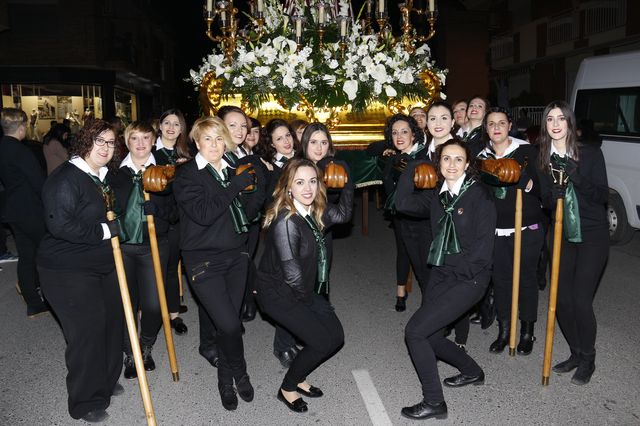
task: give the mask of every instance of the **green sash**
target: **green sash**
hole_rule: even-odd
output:
[[[311,215],[305,215],[304,219],[312,231],[317,245],[318,255],[317,265],[318,263],[316,282],[314,290],[317,294],[329,294],[329,272],[328,257],[323,234],[318,225]]]
[[[453,212],[457,202],[472,184],[476,183],[474,179],[467,178],[463,184],[457,196],[451,197],[449,191],[445,191],[438,196],[444,209],[444,214],[438,221],[436,234],[430,248],[428,258],[428,263],[435,266],[442,266],[446,255],[451,254],[456,254],[461,252],[459,240],[457,236],[453,219]]]
[[[563,222],[563,233],[565,238],[569,241],[574,243],[578,243],[582,242],[581,231],[581,226],[578,200],[573,183],[569,180],[566,186],[566,189],[564,201]],[[551,157],[552,163],[561,170],[565,170],[567,161],[566,157],[562,157],[555,153]]]
[[[391,214],[395,215],[396,213],[395,203],[396,189],[395,185],[393,191],[388,195],[384,205],[384,209],[389,211]],[[427,146],[424,144],[419,144],[416,150],[408,154],[414,161],[417,155],[417,154],[423,150]],[[397,186],[397,182],[395,183]]]
[[[143,208],[144,200],[142,180],[143,173],[141,169],[137,174],[133,169],[128,167],[132,174],[133,187],[128,197],[127,206],[124,216],[123,230],[128,237],[127,244],[141,244],[143,241],[143,228],[144,224],[147,220]]]
[[[235,232],[239,234],[247,232],[249,230],[248,226],[250,222],[247,217],[242,204],[236,195],[229,207]],[[228,176],[227,168],[223,168],[223,177],[221,177],[211,164],[207,164],[206,168],[209,172],[223,188],[227,188],[230,184]]]
[[[156,151],[158,151],[162,153],[167,157],[168,161],[168,165],[176,165],[177,157],[177,150],[175,149],[161,148]]]
[[[466,136],[463,136],[462,140],[465,142],[467,142],[474,137],[479,133],[481,132],[483,126],[478,126],[470,131]]]

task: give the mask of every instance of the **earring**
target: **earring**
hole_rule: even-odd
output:
[[[292,193],[290,189],[289,191],[287,191],[288,196],[291,198],[292,197]]]

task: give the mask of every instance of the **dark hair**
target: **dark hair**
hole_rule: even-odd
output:
[[[88,122],[78,133],[72,140],[69,149],[69,156],[72,157],[77,156],[83,159],[90,153],[93,148],[96,138],[104,132],[109,131],[115,132],[112,124],[100,119],[93,119]],[[109,169],[116,170],[120,161],[118,150],[114,148],[114,155],[108,165]]]
[[[178,156],[181,158],[191,159],[192,157],[190,150],[189,143],[189,139],[188,135],[189,133],[183,113],[179,109],[173,108],[162,113],[159,120],[159,125],[161,125],[164,119],[170,115],[176,115],[180,123],[181,129],[180,135],[178,137],[176,143],[176,148]],[[160,129],[158,132],[161,137]]]
[[[423,142],[423,137],[424,133],[417,123],[414,118],[403,114],[395,114],[388,119],[385,126],[384,131],[385,143],[388,148],[395,149],[392,139],[392,128],[395,123],[399,121],[404,121],[408,123],[411,130],[413,134],[413,143],[412,145]]]
[[[453,120],[453,112],[452,108],[450,104],[444,101],[436,101],[431,104],[426,110],[427,115],[432,108],[437,107],[442,107],[446,108],[449,112]]]
[[[248,116],[249,121],[250,119],[251,125],[249,129],[249,130],[256,127],[261,128],[262,126],[261,122],[255,118]]]
[[[240,108],[236,106],[230,105],[224,105],[217,110],[216,116],[224,120],[224,117],[228,114],[232,112],[240,113],[241,114],[246,117],[247,117],[244,111]]]
[[[496,113],[500,113],[504,114],[507,118],[509,125],[513,122],[510,112],[504,107],[496,106],[497,107],[492,107],[486,110],[485,113],[482,124],[482,136],[483,142],[485,147],[490,147],[490,139],[488,135],[487,126],[487,122],[489,114]]]
[[[466,175],[473,177],[477,176],[477,171],[471,156],[471,151],[468,144],[457,137],[455,137],[447,141],[436,147],[436,159],[435,163],[436,165],[437,173],[440,179],[444,179],[440,169],[440,162],[443,149],[446,147],[454,145],[463,148],[469,165],[466,171]]]
[[[552,109],[559,108],[564,116],[567,123],[566,151],[569,156],[576,161],[579,161],[578,142],[576,131],[576,121],[575,116],[571,108],[566,101],[556,100],[547,105],[542,114],[539,138],[538,136],[539,145],[538,166],[540,170],[547,171],[550,163],[552,140],[547,130],[547,117]]]
[[[466,101],[465,101],[467,104],[467,108],[469,108],[469,104],[470,106],[472,100],[475,99],[479,99],[483,101],[485,105],[485,111],[492,107],[489,101],[489,100],[482,96],[478,95],[473,95]]]
[[[269,162],[272,161],[276,153],[276,149],[272,144],[272,139],[271,137],[277,128],[286,127],[291,134],[294,142],[294,150],[299,151],[298,142],[294,132],[288,122],[282,119],[275,118],[277,119],[271,119],[263,128],[259,143],[256,147],[256,151],[264,160]]]
[[[330,133],[328,129],[323,123],[317,122],[313,122],[306,127],[303,133],[300,143],[301,148],[300,155],[301,158],[308,158],[307,153],[309,141],[313,133],[317,131],[321,131],[325,133],[327,137],[329,145],[329,148],[327,152],[327,156],[335,156],[335,150]]]
[[[71,131],[69,127],[63,124],[55,124],[47,133],[43,138],[43,144],[48,145],[52,140],[56,140],[64,147],[68,149],[68,139],[71,133]],[[68,134],[66,138],[64,137],[65,133]]]

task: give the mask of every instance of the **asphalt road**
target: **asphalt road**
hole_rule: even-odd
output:
[[[180,382],[172,382],[163,335],[159,336],[154,352],[157,369],[148,375],[155,415],[160,425],[401,425],[415,423],[400,416],[400,408],[420,401],[420,386],[403,340],[404,326],[419,303],[419,289],[409,296],[407,312],[395,313],[394,246],[392,232],[372,206],[370,236],[360,236],[360,220],[356,216],[350,237],[336,240],[332,280],[332,300],[345,328],[346,340],[344,348],[309,377],[311,383],[323,389],[325,397],[313,400],[308,399],[310,410],[305,414],[292,413],[274,398],[285,371],[272,354],[273,327],[260,318],[246,324],[245,348],[249,374],[256,389],[255,401],[248,404],[241,401],[236,412],[227,412],[221,407],[216,382],[216,372],[198,353],[197,309],[188,292],[185,299],[190,311],[182,316],[190,329],[187,335],[174,337],[180,370]],[[598,329],[596,371],[589,385],[581,387],[570,384],[570,376],[552,373],[549,387],[541,386],[541,377],[548,291],[542,293],[536,330],[538,339],[530,356],[493,355],[487,351],[496,333],[496,326],[484,331],[473,324],[467,349],[486,371],[485,385],[444,390],[450,412],[447,420],[429,420],[440,425],[458,424],[477,425],[640,425],[640,232],[633,241],[625,246],[611,248],[608,266],[595,300]],[[50,314],[27,320],[24,305],[15,292],[16,263],[4,264],[0,279],[0,425],[70,425],[84,423],[71,419],[67,414],[64,358],[65,342],[59,327]],[[112,400],[106,425],[144,425],[145,419],[137,380],[123,380],[125,394]],[[557,327],[553,357],[554,363],[566,358],[569,350]],[[452,367],[439,363],[441,378],[457,373]]]

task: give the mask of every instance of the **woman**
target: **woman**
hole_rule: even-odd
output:
[[[453,139],[441,145],[438,166],[442,181],[437,193],[431,191],[414,192],[411,175],[404,175],[398,185],[398,210],[407,214],[429,216],[433,231],[433,241],[429,250],[429,264],[433,266],[421,306],[410,319],[405,330],[405,336],[410,355],[422,385],[423,400],[419,403],[402,409],[402,415],[411,419],[446,418],[447,410],[435,360],[440,359],[459,369],[461,373],[443,380],[445,385],[455,387],[484,383],[484,371],[464,350],[444,336],[444,328],[470,309],[483,295],[490,280],[496,218],[495,208],[486,189],[476,181],[470,161],[469,147],[459,139]]]
[[[409,116],[415,119],[419,128],[423,131],[424,135],[424,140],[422,143],[426,144],[428,142],[427,125],[427,111],[422,107],[413,107],[410,111]]]
[[[397,152],[388,162],[383,174],[383,181],[387,198],[385,208],[392,217],[397,251],[396,260],[397,293],[395,309],[399,312],[405,311],[407,298],[406,285],[410,265],[411,265],[422,290],[427,285],[429,270],[426,261],[426,252],[424,248],[429,246],[430,242],[429,222],[425,219],[408,216],[396,211],[395,204],[397,198],[395,193],[398,180],[405,171],[409,163],[415,160],[427,160],[427,151],[422,143],[422,132],[413,118],[400,114],[396,114],[388,119],[385,128],[385,139],[389,145],[394,147]]]
[[[236,392],[244,401],[249,402],[253,399],[254,392],[246,370],[240,318],[240,310],[245,289],[248,260],[246,249],[250,221],[255,218],[264,200],[264,177],[257,176],[256,191],[244,193],[246,188],[255,183],[254,175],[248,169],[232,177],[227,163],[223,158],[224,152],[235,148],[224,122],[216,117],[202,117],[195,122],[190,134],[198,149],[195,159],[177,169],[174,190],[180,213],[182,255],[193,290],[201,305],[215,327],[218,353],[218,386],[223,407],[228,410],[236,410],[238,403]],[[255,168],[255,172],[259,174],[261,169]]]
[[[155,133],[150,124],[142,122],[133,122],[125,129],[124,136],[129,153],[123,160],[117,173],[109,175],[109,180],[114,191],[118,205],[123,211],[123,229],[126,237],[121,247],[133,312],[141,311],[140,328],[140,343],[145,370],[152,372],[155,368],[152,350],[162,323],[161,313],[150,243],[146,215],[154,215],[157,240],[160,254],[160,264],[162,275],[166,277],[166,272],[169,247],[167,235],[169,228],[169,217],[174,215],[175,203],[169,194],[150,194],[150,201],[144,202],[142,174],[145,168],[156,164],[155,158],[151,151],[155,140]],[[129,337],[127,333],[124,337],[124,378],[131,379],[137,377]]]
[[[188,129],[182,112],[178,109],[168,109],[160,116],[159,125],[159,134],[155,144],[153,154],[158,165],[179,165],[192,158],[188,137]],[[165,290],[171,325],[177,335],[185,335],[189,330],[179,314],[187,311],[187,306],[181,305],[180,300],[179,275],[183,272],[178,270],[180,255],[179,242],[180,238],[178,218],[175,214],[169,218],[169,226],[167,235],[168,245],[167,270],[165,284]],[[175,198],[170,193],[169,197],[175,202]],[[171,192],[171,184],[166,191]],[[177,212],[177,205],[173,211]]]
[[[299,119],[294,119],[289,123],[291,128],[294,132],[295,138],[298,143],[301,141],[303,133],[305,129],[309,124],[307,121]]]
[[[278,391],[277,398],[294,412],[305,412],[309,409],[300,394],[311,398],[323,396],[322,390],[307,383],[307,376],[342,346],[344,339],[342,326],[329,302],[314,292],[317,282],[328,276],[328,265],[326,261],[326,252],[322,232],[325,227],[350,220],[350,207],[353,201],[353,186],[346,187],[342,192],[339,205],[327,205],[325,189],[321,181],[317,167],[311,160],[295,158],[289,161],[285,167],[277,185],[273,204],[266,212],[264,225],[267,229],[265,252],[260,263],[258,300],[262,309],[275,321],[288,330],[304,343],[304,347],[292,362]]]
[[[50,175],[53,170],[68,160],[69,158],[68,150],[69,146],[68,139],[71,131],[70,131],[69,127],[62,124],[57,124],[43,137],[43,152],[47,166],[47,175]]]
[[[116,143],[116,137],[110,125],[103,120],[95,120],[80,131],[70,147],[71,159],[56,169],[46,182],[43,191],[44,215],[48,231],[39,248],[38,265],[42,291],[60,321],[67,344],[65,355],[67,370],[68,409],[72,418],[93,422],[102,421],[108,417],[106,410],[113,395],[119,395],[124,391],[118,380],[122,366],[123,311],[110,241],[111,236],[120,234],[117,221],[106,221],[105,197],[111,198],[111,193],[106,181],[107,166],[112,159]]]
[[[224,105],[218,109],[217,116],[223,120],[228,130],[235,148],[227,154],[234,163],[239,159],[247,156],[247,152],[244,150],[243,145],[248,133],[248,126],[247,117],[243,111],[243,110],[238,107],[229,105]]]
[[[537,159],[537,149],[524,141],[508,136],[512,126],[512,119],[506,109],[498,107],[490,108],[485,117],[484,127],[488,137],[487,147],[477,156],[480,160],[509,158],[518,162],[522,168],[519,184],[508,186],[502,186],[493,179],[487,182],[494,195],[497,214],[497,226],[495,231],[494,262],[492,281],[494,289],[494,297],[499,329],[498,337],[489,347],[491,353],[501,353],[509,342],[513,271],[514,235],[517,190],[522,189],[522,231],[520,267],[520,295],[519,299],[520,339],[517,348],[518,354],[529,355],[533,349],[534,335],[534,326],[537,319],[538,291],[537,268],[544,238],[544,232],[541,224],[543,219],[541,205],[539,184],[535,166]]]
[[[595,369],[595,344],[597,324],[593,308],[593,299],[607,260],[609,251],[608,222],[606,212],[609,192],[604,158],[599,147],[592,145],[582,145],[577,142],[575,117],[569,105],[563,101],[554,101],[545,108],[541,127],[539,165],[543,205],[555,212],[556,199],[564,198],[564,220],[558,292],[557,319],[570,348],[570,358],[552,367],[555,372],[566,373],[576,369],[571,381],[575,385],[588,384]],[[563,181],[559,179],[562,170]]]
[[[462,140],[468,143],[473,158],[475,158],[484,147],[484,138],[482,126],[486,112],[490,106],[489,101],[479,96],[474,96],[469,100],[467,109],[468,127],[469,129],[467,135],[462,137]]]
[[[252,117],[247,117],[247,125],[248,131],[247,136],[242,146],[242,147],[247,154],[248,155],[254,154],[254,150],[260,141],[262,126],[259,120]]]

